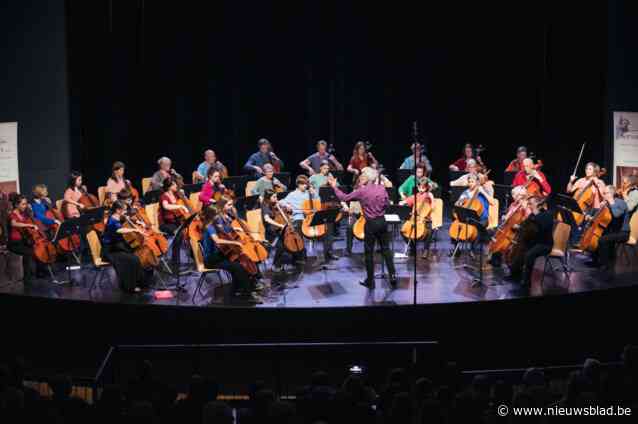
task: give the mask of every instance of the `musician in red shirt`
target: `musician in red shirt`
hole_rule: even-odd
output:
[[[527,193],[533,193],[537,188],[542,196],[548,196],[551,192],[551,187],[548,182],[546,176],[540,171],[536,169],[532,159],[527,158],[522,161],[523,166],[523,170],[519,171],[516,175],[512,183],[513,187],[520,186],[527,186]]]
[[[474,155],[473,148],[472,144],[468,143],[464,145],[463,152],[463,157],[462,157],[451,164],[449,166],[450,171],[459,172],[466,172],[467,162],[470,159],[474,159]]]
[[[512,160],[506,168],[505,172],[518,172],[523,170],[523,162],[527,157],[527,149],[524,145],[517,148],[517,155],[516,159]]]

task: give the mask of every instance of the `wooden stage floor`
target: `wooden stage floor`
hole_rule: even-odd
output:
[[[541,287],[540,281],[545,260],[537,260],[531,289],[524,289],[504,281],[505,268],[497,269],[484,264],[484,284],[477,287],[473,285],[473,278],[479,274],[463,265],[478,265],[478,255],[473,259],[466,253],[455,259],[449,257],[450,245],[445,225],[438,235],[427,260],[422,258],[419,251],[416,268],[416,304],[491,301],[592,291],[638,284],[638,259],[630,254],[630,259],[619,259],[614,279],[603,279],[598,272],[585,266],[586,256],[572,255],[571,264],[574,270],[569,281],[565,280],[561,272],[549,273]],[[385,279],[378,279],[376,290],[368,290],[357,283],[364,277],[363,244],[356,241],[352,257],[342,257],[330,263],[325,271],[312,253],[302,272],[273,275],[269,270],[264,273],[266,282],[286,282],[286,289],[272,288],[264,292],[264,303],[256,307],[271,308],[298,308],[351,307],[381,305],[405,305],[414,303],[414,259],[396,261],[400,281],[397,290],[390,290]],[[89,291],[94,274],[89,265],[83,269],[71,271],[72,284],[56,285],[45,279],[36,280],[26,289],[21,282],[0,281],[0,293],[58,299],[67,299],[108,303],[141,304],[164,304],[189,307],[198,306],[246,306],[241,303],[229,300],[224,301],[223,290],[217,287],[217,279],[211,275],[209,285],[205,285],[204,294],[193,303],[191,299],[199,276],[195,274],[180,277],[186,288],[185,292],[176,292],[172,299],[156,300],[153,289],[137,294],[125,294],[118,289],[112,268],[99,288]],[[341,257],[346,242],[342,239],[335,242],[336,253]],[[398,236],[394,242],[395,251],[403,252],[405,244]],[[55,274],[60,279],[66,278],[68,273],[62,269]],[[377,272],[381,273],[380,258],[377,254]],[[318,256],[322,259],[321,244],[317,243]]]

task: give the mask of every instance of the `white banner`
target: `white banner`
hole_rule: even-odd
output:
[[[18,126],[18,122],[9,122],[5,123],[0,123],[0,191],[5,193],[14,192],[19,192],[19,176],[17,135]]]
[[[613,112],[614,130],[614,183],[618,188],[622,183],[622,178],[631,175],[638,175],[638,112]]]

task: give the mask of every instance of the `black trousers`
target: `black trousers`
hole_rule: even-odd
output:
[[[598,259],[599,263],[603,266],[611,266],[615,258],[616,244],[621,243],[625,243],[629,238],[629,232],[622,231],[622,232],[611,233],[603,236],[599,239],[598,255]]]
[[[104,244],[102,254],[103,258],[112,264],[117,275],[120,288],[122,291],[133,292],[136,287],[145,285],[146,274],[138,257],[126,246],[121,243],[117,243],[113,245]]]
[[[7,246],[8,250],[15,254],[22,256],[23,262],[23,279],[24,283],[30,283],[33,278],[34,269],[36,264],[33,251],[33,247],[26,244],[23,240],[17,241],[9,240]]]
[[[365,235],[364,247],[366,270],[367,276],[366,278],[368,282],[374,282],[374,259],[375,243],[379,242],[384,260],[388,269],[389,273],[392,278],[396,275],[396,272],[393,260],[393,253],[390,249],[390,235],[384,217],[366,220],[364,231]]]
[[[248,273],[238,262],[232,262],[228,260],[220,254],[216,254],[206,258],[205,263],[207,268],[217,268],[225,270],[231,274],[234,291],[243,294],[249,294],[253,286],[252,282]]]
[[[525,254],[512,263],[511,269],[511,273],[516,276],[522,275],[524,282],[530,282],[532,271],[537,258],[548,254],[551,252],[552,246],[543,244],[536,244],[526,251]]]

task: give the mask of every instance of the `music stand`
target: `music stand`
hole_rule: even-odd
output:
[[[168,248],[171,252],[175,251],[173,247],[177,242],[178,246],[183,240],[183,234],[190,224],[197,216],[197,214],[192,214],[189,218],[185,219],[176,230],[173,239],[170,244]],[[180,281],[182,273],[180,269],[181,267],[181,253],[180,249],[177,249],[177,257],[173,257],[172,261],[177,280],[173,289],[173,290],[185,292],[186,290],[184,286],[182,286]],[[164,290],[170,290],[170,288],[166,285],[162,279],[160,279]],[[190,274],[190,270],[184,274],[185,275]]]
[[[477,229],[478,233],[477,239],[479,242],[479,278],[473,278],[472,287],[483,286],[483,247],[481,241],[487,234],[486,228],[482,224],[479,216],[475,210],[461,207],[455,205],[454,210],[460,223],[473,226]],[[456,246],[452,256],[453,258],[461,243],[458,238],[461,235],[457,233],[457,245]],[[464,268],[474,268],[467,265],[463,265]]]
[[[78,219],[81,227],[85,228],[91,226],[95,224],[104,223],[104,217],[106,209],[105,207],[99,207],[93,208],[86,209]]]
[[[194,184],[185,184],[181,187],[187,197],[191,195],[193,193],[200,192],[202,188],[203,184],[204,183],[198,183]]]
[[[223,179],[222,183],[227,189],[231,190],[236,194],[244,194],[247,182],[250,180],[250,176],[231,176]]]
[[[347,171],[341,170],[330,170],[330,172],[337,181],[342,181],[345,175],[345,172]]]
[[[291,176],[290,172],[283,172],[279,173],[275,173],[273,178],[276,178],[285,185],[287,186],[285,187],[290,187],[291,183]]]
[[[309,226],[314,227],[312,226],[325,225],[330,226],[330,223],[334,225],[339,214],[340,210],[339,208],[332,208],[330,209],[322,210],[315,212]],[[329,269],[327,266],[325,261],[321,264],[321,268],[324,272],[324,283],[327,278],[325,272]],[[328,235],[324,235],[325,238]]]
[[[398,169],[396,172],[396,176],[398,184],[400,185],[401,184],[408,178],[415,173],[414,170],[410,169]]]
[[[61,240],[68,238],[70,239],[72,249],[70,253],[75,258],[81,269],[81,262],[78,258],[75,252],[80,249],[80,246],[76,246],[72,236],[75,235],[80,236],[81,230],[84,227],[80,218],[70,218],[62,221],[51,243],[58,245]],[[52,283],[60,285],[72,282],[71,277],[71,264],[70,257],[67,256],[68,259],[66,268],[68,273],[68,280],[58,282],[52,274],[53,279]]]
[[[331,187],[320,187],[319,190],[319,196],[322,203],[329,202],[338,202],[340,201],[337,196],[333,188]]]
[[[573,213],[584,214],[577,202],[573,197],[555,192],[550,195],[548,202],[550,209],[557,209],[561,216],[564,222],[571,226],[575,226],[575,221],[573,217]]]
[[[278,201],[279,200],[283,199],[293,190],[287,190],[289,191],[279,192],[276,193]]]
[[[513,181],[515,177],[518,172],[504,172],[504,176],[503,181],[504,185],[512,186]]]
[[[149,204],[159,203],[159,200],[161,196],[161,190],[153,190],[147,192],[143,195],[143,199],[142,199],[145,205],[151,205]]]

